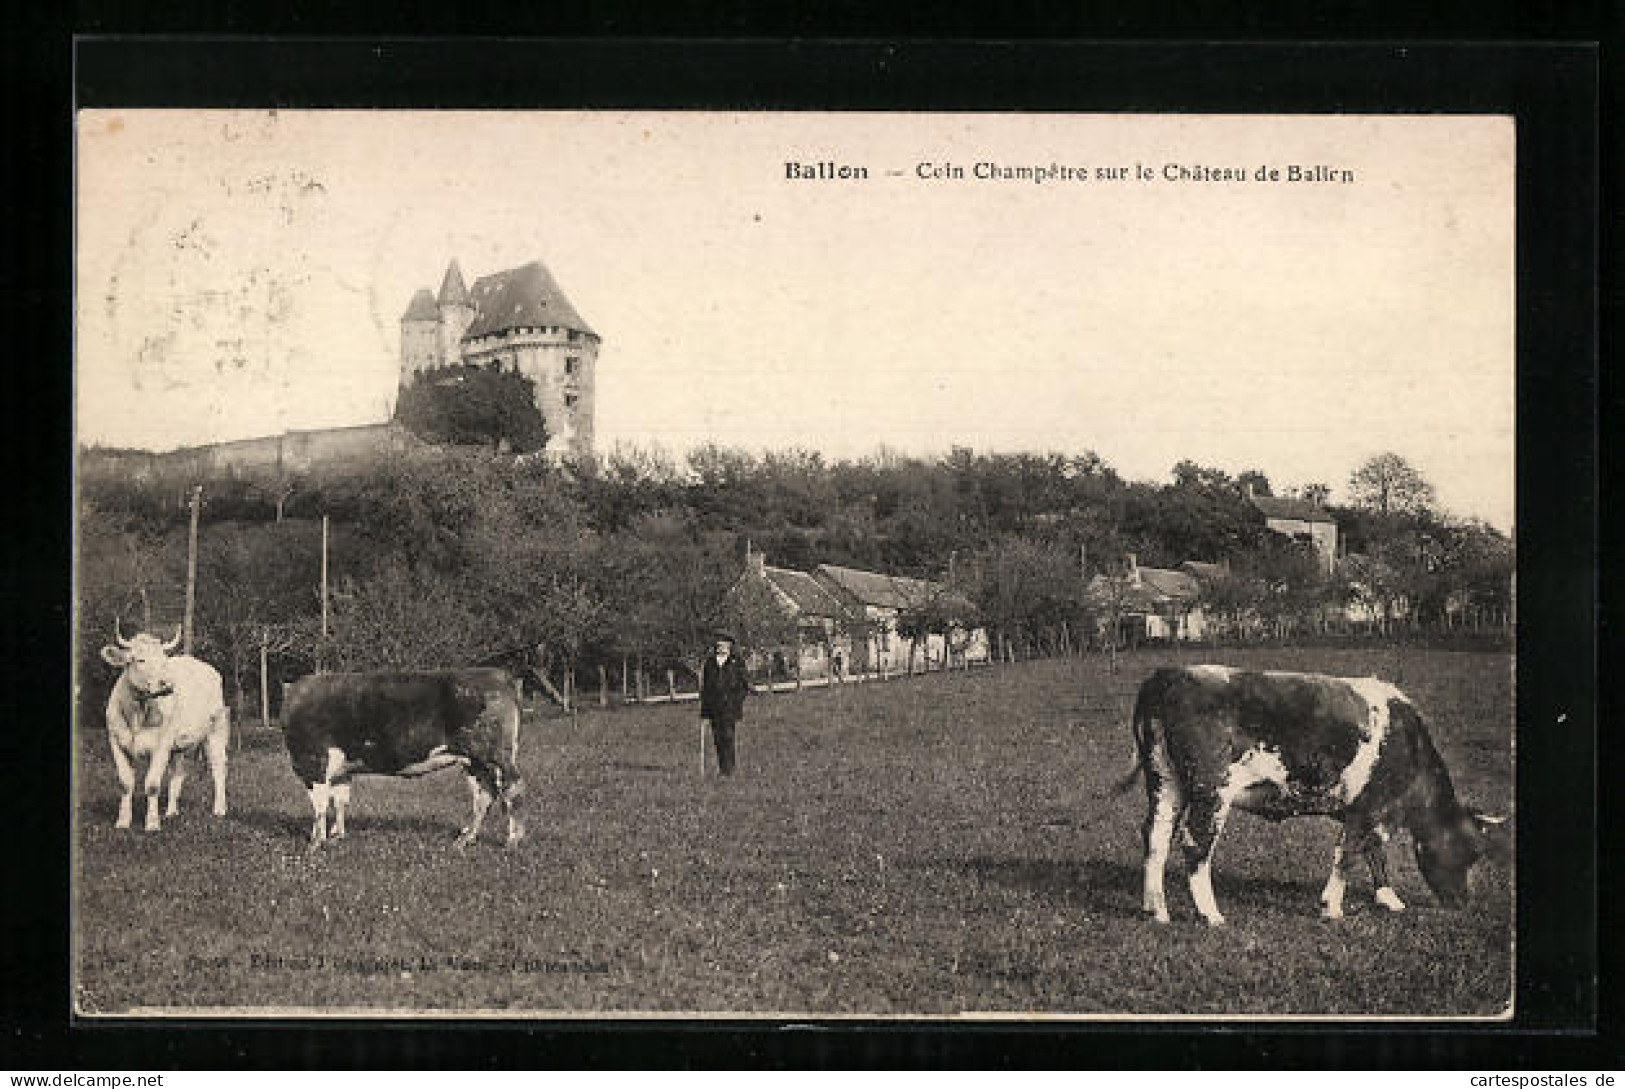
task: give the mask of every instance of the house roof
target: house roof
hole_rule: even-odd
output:
[[[1256,496],[1251,497],[1252,504],[1268,519],[1278,519],[1335,524],[1335,519],[1323,508],[1306,500],[1288,497]]]
[[[1200,584],[1196,578],[1184,571],[1138,566],[1135,575],[1095,575],[1088,584],[1086,593],[1097,602],[1109,601],[1114,585],[1120,588],[1119,604],[1126,609],[1154,609],[1159,606],[1187,604],[1200,597]],[[1218,569],[1216,565],[1204,564],[1200,566]]]
[[[402,318],[401,321],[427,321],[434,322],[439,320],[439,310],[434,296],[427,288],[417,290]]]
[[[1228,569],[1222,564],[1191,560],[1181,564],[1180,569],[1192,575],[1199,581],[1211,580],[1221,578],[1228,574]]]
[[[454,258],[449,265],[444,277],[438,298],[439,305],[472,305],[458,262]]]
[[[1119,605],[1126,610],[1149,610],[1169,600],[1148,584],[1134,582],[1127,576],[1095,575],[1088,584],[1086,594],[1097,603],[1106,603],[1111,599],[1113,585],[1120,587]]]
[[[465,340],[496,334],[523,327],[561,327],[597,336],[575,310],[547,269],[539,260],[517,268],[482,277],[477,280],[471,294],[477,314],[464,335]]]
[[[807,573],[763,565],[764,574],[771,584],[791,600],[802,615],[813,617],[844,618],[848,613],[839,600]]]
[[[1147,567],[1140,567],[1138,571],[1142,583],[1150,587],[1162,597],[1173,600],[1187,600],[1199,596],[1200,588],[1196,579],[1190,574],[1182,571]]]
[[[863,604],[882,608],[903,609],[915,608],[933,601],[949,609],[969,616],[975,612],[975,607],[965,596],[937,582],[865,571],[825,563],[815,568],[815,575],[822,575]]]

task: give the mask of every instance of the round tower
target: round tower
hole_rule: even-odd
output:
[[[461,342],[466,331],[476,315],[476,310],[464,281],[457,261],[453,259],[447,269],[438,295],[439,339],[439,359],[442,367],[462,362]]]
[[[403,389],[422,371],[432,369],[440,365],[440,312],[434,297],[428,289],[420,289],[413,297],[401,320],[400,360],[401,364],[400,385]]]
[[[536,401],[549,431],[548,452],[582,457],[592,452],[594,439],[596,368],[600,339],[576,311],[545,266],[539,261],[477,279],[471,299],[476,316],[463,333],[462,358],[467,363],[519,372],[534,382]]]

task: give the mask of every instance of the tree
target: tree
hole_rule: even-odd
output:
[[[1023,639],[1035,644],[1042,636],[1054,637],[1063,621],[1081,631],[1094,619],[1092,606],[1086,599],[1076,556],[1067,549],[1011,536],[975,555],[966,582],[981,614],[1004,641]]]
[[[720,623],[740,640],[740,645],[764,655],[769,664],[768,671],[769,684],[773,679],[771,664],[774,652],[799,645],[800,634],[798,620],[779,600],[763,579],[751,577],[740,577],[725,595],[720,608]],[[799,660],[792,664],[787,662],[787,669],[798,668]]]
[[[1349,483],[1350,500],[1355,506],[1374,511],[1383,516],[1399,514],[1423,514],[1432,510],[1436,499],[1435,488],[1399,454],[1388,452],[1371,457],[1352,473]]]
[[[201,647],[212,654],[228,683],[228,695],[239,716],[247,694],[246,679],[257,674],[261,646],[285,653],[297,650],[292,634],[312,631],[319,607],[320,536],[318,528],[302,521],[261,524],[224,522],[211,526],[200,547],[197,596]],[[337,550],[348,558],[347,544]]]
[[[1255,608],[1260,616],[1270,622],[1277,638],[1289,637],[1300,622],[1321,620],[1324,607],[1334,596],[1319,556],[1311,545],[1273,534],[1244,564],[1244,570],[1251,575],[1258,593]]]
[[[537,405],[533,381],[520,373],[468,366],[458,366],[420,373],[400,395],[395,415],[397,421],[428,443],[498,447],[504,443],[515,453],[530,453],[544,448],[548,440],[545,421]]]
[[[1237,476],[1236,481],[1237,486],[1243,493],[1266,497],[1272,496],[1273,492],[1268,478],[1261,470],[1254,469],[1244,471]]]
[[[331,633],[324,658],[337,670],[427,669],[476,664],[507,648],[502,645],[504,634],[451,577],[429,570],[412,570],[396,559],[381,564],[370,576],[335,591]]]

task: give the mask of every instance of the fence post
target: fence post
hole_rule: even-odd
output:
[[[188,547],[188,564],[183,626],[182,654],[190,655],[193,648],[195,590],[197,574],[197,544],[200,501],[202,485],[194,485],[190,498],[190,513]]]
[[[599,703],[600,707],[607,707],[609,703],[607,673],[606,667],[600,662],[597,667],[599,678]]]
[[[270,724],[269,717],[268,659],[268,651],[266,641],[262,638],[259,650],[262,725],[268,728]]]

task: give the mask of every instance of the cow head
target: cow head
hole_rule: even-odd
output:
[[[136,700],[144,706],[150,701],[169,694],[173,691],[169,673],[170,653],[177,648],[181,640],[181,633],[178,628],[174,638],[167,643],[152,634],[141,633],[129,639],[123,637],[115,622],[115,643],[105,646],[101,652],[103,660],[114,667],[122,670]]]
[[[1459,907],[1466,897],[1469,876],[1475,864],[1487,855],[1505,857],[1508,848],[1506,818],[1485,815],[1465,808],[1458,808],[1453,818],[1442,820],[1424,834],[1415,836],[1416,859],[1422,876],[1440,902],[1448,907]]]

